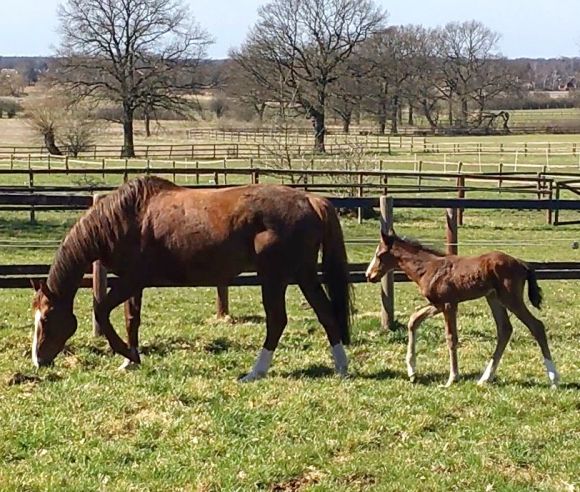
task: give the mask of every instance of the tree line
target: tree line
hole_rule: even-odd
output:
[[[345,132],[363,117],[375,121],[379,132],[397,132],[404,116],[412,126],[420,115],[433,130],[445,125],[461,129],[489,125],[495,116],[489,113],[490,101],[523,90],[527,67],[510,64],[499,53],[499,34],[477,21],[455,22],[433,29],[417,26],[388,26],[388,13],[370,0],[273,0],[258,9],[258,20],[239,49],[232,50],[226,70],[221,70],[206,59],[206,49],[213,39],[195,20],[182,0],[66,0],[58,10],[61,38],[57,54],[44,76],[66,94],[68,105],[79,104],[98,110],[123,126],[124,137],[123,156],[134,157],[134,120],[138,117],[145,119],[147,125],[161,110],[186,114],[197,107],[196,93],[221,87],[227,96],[245,102],[261,119],[269,106],[283,117],[301,115],[311,120],[317,148],[322,153],[329,113],[341,119]],[[216,115],[227,103],[216,98]]]

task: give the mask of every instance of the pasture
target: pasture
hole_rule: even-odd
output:
[[[264,337],[264,321],[257,288],[233,288],[229,296],[234,323],[214,321],[215,295],[213,289],[153,289],[145,293],[141,337],[144,356],[143,368],[127,373],[118,372],[120,357],[112,356],[104,341],[91,337],[91,301],[89,291],[80,292],[76,305],[80,328],[53,368],[34,371],[30,361],[31,320],[29,291],[5,290],[0,293],[0,485],[7,490],[379,490],[577,490],[580,465],[580,386],[580,290],[576,281],[542,281],[546,308],[541,312],[562,380],[561,388],[553,392],[548,386],[538,348],[524,326],[514,322],[515,332],[498,372],[498,381],[486,388],[475,385],[495,344],[495,328],[484,301],[460,306],[460,384],[444,390],[448,362],[441,318],[427,321],[419,331],[417,385],[407,382],[404,360],[406,331],[385,332],[380,329],[379,291],[376,285],[357,285],[350,380],[335,378],[324,333],[295,287],[288,295],[289,321],[268,379],[244,386],[235,379],[249,370]],[[549,227],[542,212],[469,211],[459,234],[462,255],[496,248],[528,260],[580,260],[579,251],[570,246],[580,235],[580,226]],[[64,236],[76,214],[43,212],[37,225],[28,224],[25,214],[4,213],[0,225],[1,237],[22,241],[38,240],[37,245],[1,249],[2,264],[50,262],[56,242]],[[442,246],[444,235],[443,210],[395,210],[396,232],[411,235],[436,246]],[[411,284],[396,284],[396,316],[402,324],[423,301]],[[352,219],[342,220],[347,239],[377,238],[379,224],[373,219],[359,225]],[[353,262],[371,259],[374,244],[349,245],[349,259]],[[116,313],[113,322],[121,332],[122,313]]]

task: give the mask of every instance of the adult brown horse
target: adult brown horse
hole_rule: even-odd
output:
[[[348,362],[343,346],[349,343],[351,304],[346,252],[341,228],[335,209],[326,199],[282,186],[254,185],[216,190],[189,190],[157,177],[143,177],[127,183],[98,202],[74,225],[59,248],[45,284],[40,284],[33,301],[35,325],[32,349],[33,362],[38,366],[50,364],[76,330],[77,322],[73,312],[73,302],[84,273],[94,260],[101,260],[107,269],[119,277],[102,302],[95,306],[95,316],[112,349],[134,363],[140,363],[137,334],[139,319],[127,324],[128,345],[119,337],[110,322],[109,315],[114,308],[130,298],[140,300],[143,288],[167,284],[179,286],[226,285],[241,272],[251,269],[257,271],[261,285],[267,332],[263,347],[251,372],[243,380],[249,381],[265,377],[287,321],[285,298],[287,287],[293,281],[297,283],[325,329],[331,347],[337,374],[346,375]],[[318,253],[321,248],[323,269],[328,295],[317,278]]]
[[[429,301],[429,305],[418,310],[411,317],[408,324],[408,347],[406,361],[410,380],[415,381],[416,341],[416,330],[424,320],[442,312],[445,318],[446,335],[450,357],[450,374],[446,387],[458,380],[457,344],[458,340],[456,323],[457,305],[461,302],[486,297],[497,327],[497,344],[493,356],[479,382],[483,384],[492,380],[513,330],[508,314],[508,310],[527,326],[540,347],[550,382],[554,387],[558,384],[559,376],[552,359],[546,335],[544,324],[529,311],[525,303],[523,294],[525,283],[528,282],[528,296],[532,304],[539,309],[542,301],[542,295],[533,270],[522,261],[501,252],[493,252],[474,257],[464,257],[445,254],[424,246],[417,242],[399,237],[392,231],[388,234],[381,233],[381,239],[366,274],[369,281],[378,282],[387,272],[397,268],[401,270],[418,285],[422,295]]]

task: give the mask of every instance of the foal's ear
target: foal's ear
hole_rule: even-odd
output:
[[[30,283],[33,289],[36,291],[40,290],[40,281],[36,279],[31,278],[30,281]]]
[[[392,248],[395,236],[394,230],[390,229],[388,233],[385,233],[384,230],[381,230],[381,237],[382,241],[389,251]]]

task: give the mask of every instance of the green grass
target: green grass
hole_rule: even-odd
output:
[[[558,391],[549,390],[538,347],[519,323],[500,367],[496,384],[480,389],[475,383],[493,350],[495,329],[484,302],[465,303],[460,310],[460,368],[464,377],[456,387],[443,390],[448,364],[441,319],[428,320],[420,331],[418,351],[419,384],[412,385],[406,380],[404,360],[406,337],[404,331],[384,333],[379,326],[379,293],[377,285],[356,286],[357,311],[350,354],[353,378],[339,381],[334,375],[323,331],[295,287],[288,294],[289,325],[281,342],[268,379],[244,386],[235,380],[250,368],[265,335],[263,315],[258,288],[231,289],[231,308],[236,324],[213,321],[215,294],[212,289],[151,289],[145,293],[141,339],[144,356],[143,368],[126,374],[116,371],[121,359],[111,354],[103,341],[91,338],[91,300],[88,291],[80,292],[76,305],[80,329],[54,367],[34,372],[30,361],[31,315],[29,307],[31,291],[3,290],[0,294],[0,490],[322,490],[326,491],[387,490],[510,490],[573,491],[579,486],[580,452],[580,290],[577,282],[542,282],[547,305],[541,316],[547,325],[551,347],[564,383]],[[511,243],[501,249],[529,260],[580,260],[580,252],[569,247],[580,235],[580,226],[556,228],[545,225],[542,212],[468,212],[459,235],[465,255],[493,248],[496,241]],[[28,225],[21,214],[4,214],[0,227],[2,238],[60,240],[77,215],[42,213],[38,225]],[[398,232],[441,245],[443,238],[443,211],[398,211],[395,219]],[[396,284],[396,316],[402,324],[423,301],[413,285]],[[2,264],[49,262],[53,254],[51,249],[1,249]],[[347,238],[376,238],[378,222],[369,220],[361,226],[348,219],[342,222]],[[350,261],[370,260],[374,244],[349,246]],[[122,332],[122,314],[116,311],[112,321]]]

